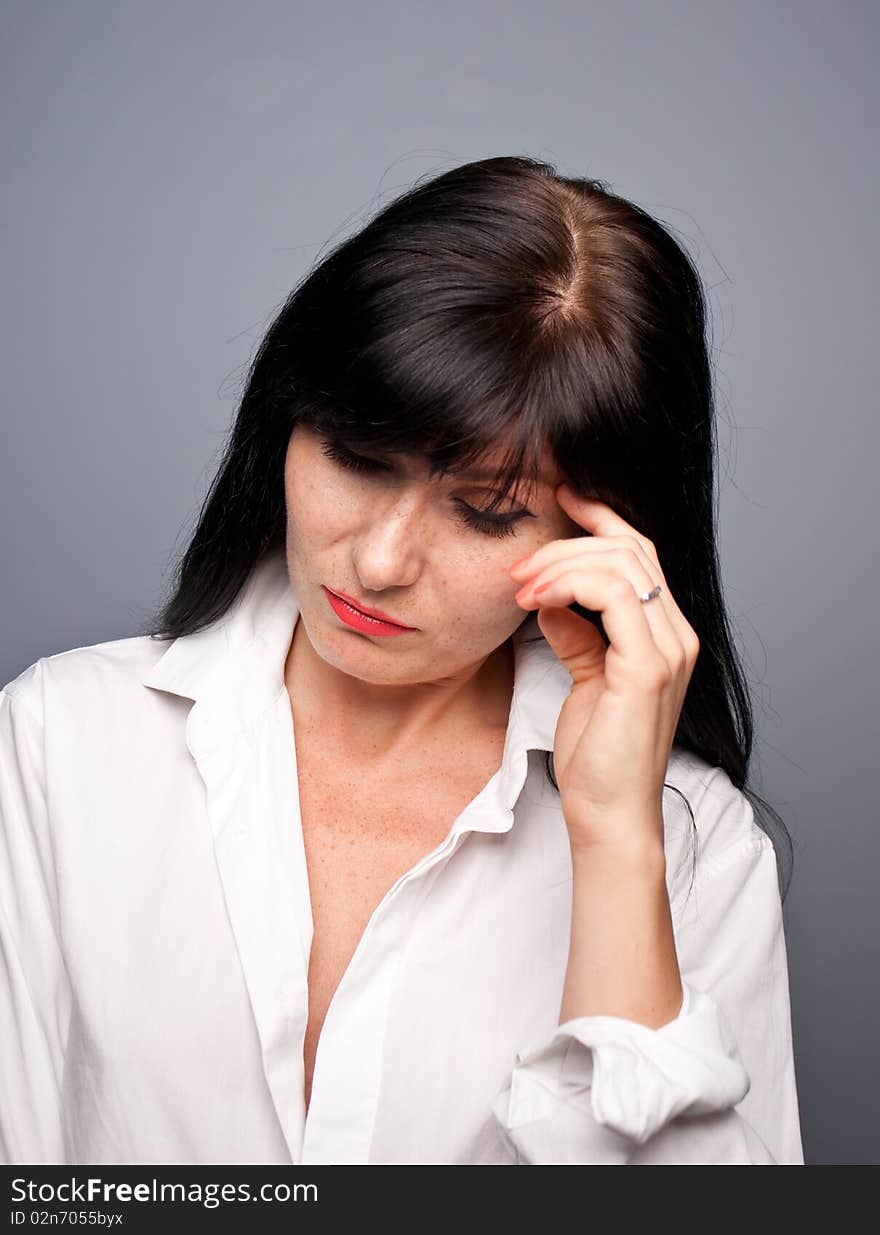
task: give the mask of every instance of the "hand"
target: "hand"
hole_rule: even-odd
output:
[[[572,844],[582,848],[601,845],[636,853],[663,844],[662,792],[675,731],[700,647],[697,635],[682,614],[668,588],[653,544],[604,503],[577,496],[564,484],[555,493],[562,510],[593,535],[552,541],[510,568],[511,577],[523,583],[515,598],[524,609],[538,609],[538,626],[574,681],[560,713],[554,737],[554,768]],[[573,601],[601,613],[609,645],[592,623],[567,608]],[[664,590],[647,604],[639,600],[659,583]]]

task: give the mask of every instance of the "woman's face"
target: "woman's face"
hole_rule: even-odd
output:
[[[429,477],[425,460],[398,456],[374,459],[362,454],[330,456],[331,445],[311,428],[297,424],[291,434],[285,464],[288,574],[309,639],[319,656],[347,674],[377,684],[405,684],[439,680],[466,673],[506,641],[527,616],[513,598],[520,585],[509,577],[507,568],[548,541],[585,533],[556,503],[555,488],[562,478],[547,451],[539,484],[530,492],[514,491],[484,519],[480,515],[496,493],[491,474]],[[353,629],[332,607],[327,589],[381,612],[414,630],[388,636]],[[500,462],[503,446],[480,465],[481,473]]]

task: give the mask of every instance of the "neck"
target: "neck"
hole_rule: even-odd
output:
[[[510,638],[482,660],[466,666],[447,678],[396,685],[375,684],[352,676],[331,665],[317,654],[301,620],[297,620],[285,665],[285,678],[297,730],[312,730],[345,751],[347,759],[375,764],[376,760],[410,753],[423,756],[430,748],[451,738],[460,743],[463,733],[507,728],[514,676],[514,652]]]

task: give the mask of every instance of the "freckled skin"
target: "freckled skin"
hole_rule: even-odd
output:
[[[295,681],[303,723],[331,715],[363,734],[368,720],[372,742],[361,740],[364,755],[404,744],[407,733],[423,741],[441,721],[448,732],[453,719],[469,716],[478,701],[480,714],[491,723],[506,723],[513,668],[506,642],[526,617],[513,598],[519,586],[507,573],[510,564],[551,540],[583,533],[555,501],[555,483],[562,479],[548,453],[543,466],[553,484],[541,483],[524,503],[539,517],[520,520],[512,536],[495,538],[461,523],[453,497],[479,508],[488,506],[492,487],[483,481],[428,477],[427,467],[408,459],[396,473],[358,474],[322,453],[322,440],[312,429],[297,425],[291,435],[285,463],[287,519],[287,568],[301,610],[287,662],[287,682]],[[331,610],[321,584],[358,598],[419,631],[392,638],[370,637],[345,626]],[[500,462],[501,449],[484,462]],[[520,506],[518,494],[504,508]]]

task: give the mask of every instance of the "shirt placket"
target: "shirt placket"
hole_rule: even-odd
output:
[[[418,930],[417,914],[436,877],[473,831],[501,832],[510,829],[513,817],[512,804],[525,779],[527,764],[525,751],[511,746],[502,765],[454,821],[446,838],[391,887],[372,914],[327,1010],[317,1050],[311,1097],[304,1135],[301,1164],[368,1164],[376,1114],[381,1095],[383,1052],[388,1012],[406,952],[406,944]]]

